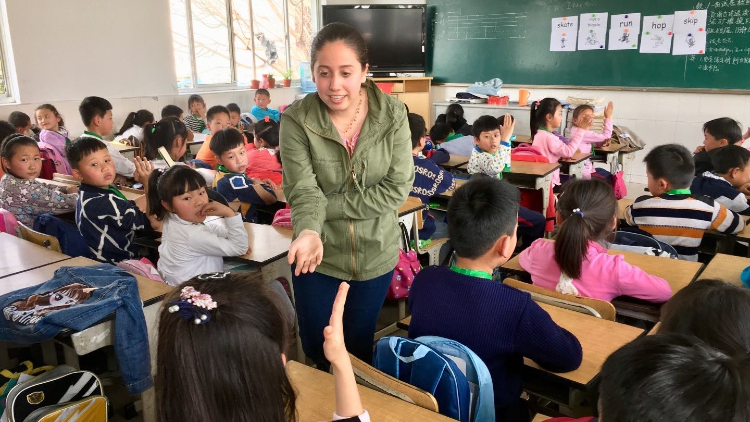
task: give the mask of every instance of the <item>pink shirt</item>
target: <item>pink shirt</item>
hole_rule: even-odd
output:
[[[583,130],[575,126],[572,127],[570,133],[572,138],[579,130],[584,132],[581,149],[581,152],[588,153],[591,151],[591,144],[598,144],[602,143],[608,139],[611,138],[613,130],[613,120],[608,118],[604,120],[604,126],[601,134],[588,130]],[[587,159],[583,167],[582,175],[584,179],[590,179],[590,176],[594,169],[590,159]]]
[[[662,278],[650,275],[639,268],[625,262],[623,255],[609,255],[606,248],[595,242],[589,241],[586,258],[582,262],[581,278],[571,281],[581,296],[609,301],[619,296],[628,296],[658,303],[666,302],[672,294],[669,284]],[[555,259],[554,242],[542,239],[538,239],[518,256],[521,268],[530,273],[533,284],[554,291],[560,279],[561,271]],[[665,265],[669,265],[668,259],[664,257]]]
[[[278,150],[263,148],[257,149],[247,150],[247,157],[248,165],[246,171],[248,177],[260,179],[269,179],[278,185],[282,183],[282,167],[277,158],[276,154],[280,154]]]
[[[572,137],[567,145],[554,134],[541,129],[535,134],[532,144],[532,146],[540,150],[547,159],[549,163],[556,163],[562,158],[572,157],[579,148],[583,140],[584,131],[579,131]],[[552,174],[552,182],[553,186],[560,185],[559,169]]]

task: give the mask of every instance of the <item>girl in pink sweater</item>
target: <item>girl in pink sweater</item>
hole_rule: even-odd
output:
[[[562,107],[560,102],[553,98],[546,98],[540,101],[532,102],[531,109],[530,125],[531,127],[532,145],[541,151],[550,163],[556,163],[562,158],[572,157],[579,148],[583,140],[584,132],[591,128],[593,121],[593,116],[584,116],[580,119],[579,128],[584,130],[575,134],[567,144],[557,135],[552,132],[560,127],[562,120]],[[552,174],[552,186],[560,185],[559,169]]]
[[[604,239],[616,226],[617,201],[610,185],[598,179],[570,181],[566,183],[558,200],[556,218],[560,227],[555,243],[540,238],[520,254],[519,258],[521,267],[531,274],[532,284],[562,293],[578,295],[608,301],[619,296],[628,296],[658,303],[667,301],[671,296],[670,286],[664,279],[650,275],[639,268],[627,263],[622,255],[609,255],[605,246]]]
[[[613,122],[612,118],[613,112],[613,103],[609,102],[604,111],[605,120],[603,130],[601,134],[588,130],[580,129],[579,124],[584,116],[591,116],[593,120],[594,111],[593,107],[586,105],[582,105],[575,108],[572,121],[573,125],[570,132],[572,138],[580,131],[584,132],[581,149],[582,152],[588,152],[589,150],[593,153],[594,146],[604,147],[609,145],[613,130]],[[582,174],[583,179],[590,179],[594,169],[591,159],[587,159],[584,163]]]
[[[247,149],[247,155],[248,165],[246,171],[248,177],[256,179],[273,181],[276,185],[280,185],[282,181],[282,168],[279,151],[279,124],[267,117],[255,124],[253,128],[255,149]]]

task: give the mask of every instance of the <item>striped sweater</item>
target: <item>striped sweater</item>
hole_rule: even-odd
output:
[[[745,223],[738,214],[730,210],[707,196],[703,196],[687,194],[677,194],[673,195],[665,193],[659,196],[642,196],[626,209],[625,216],[626,222],[630,225],[634,225],[651,234],[658,240],[672,245],[678,252],[680,259],[697,261],[699,245],[706,230],[714,230],[724,233],[737,233],[744,229]]]

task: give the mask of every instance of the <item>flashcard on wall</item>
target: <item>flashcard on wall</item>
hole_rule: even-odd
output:
[[[578,50],[605,50],[606,38],[607,31],[605,26],[601,28],[593,29],[589,29],[585,31],[581,31],[578,36]]]
[[[643,20],[643,25],[642,32],[659,32],[672,33],[675,16],[673,15],[655,15],[653,16],[645,16]]]
[[[587,32],[592,29],[597,30],[595,29],[607,28],[608,13],[586,13],[580,15],[580,26],[579,33]]]
[[[638,49],[638,33],[631,33],[628,28],[620,29],[616,29],[613,27],[609,32],[609,41],[608,46],[609,50],[619,50]]]
[[[706,33],[707,14],[707,10],[691,10],[689,11],[677,11],[674,15],[674,20],[673,33],[678,34],[701,32]]]
[[[672,32],[652,31],[645,31],[641,34],[640,53],[651,54],[669,54],[671,50],[673,33]]]
[[[701,32],[679,33],[675,33],[673,37],[673,55],[682,55],[705,54],[706,44],[706,31]]]
[[[630,34],[637,36],[641,31],[641,13],[631,13],[629,14],[612,15],[611,20],[611,30],[614,31],[616,30],[622,33],[624,29],[628,29]]]
[[[550,51],[576,51],[577,34],[578,26],[578,16],[574,16],[570,17],[562,17],[552,19],[552,30],[550,42]]]

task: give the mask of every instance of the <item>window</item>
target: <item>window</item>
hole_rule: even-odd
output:
[[[179,89],[190,89],[214,86],[249,86],[254,78],[260,80],[263,74],[273,73],[280,82],[285,71],[291,70],[293,79],[299,79],[300,62],[310,61],[310,47],[312,39],[313,7],[318,0],[170,0],[177,84]]]

